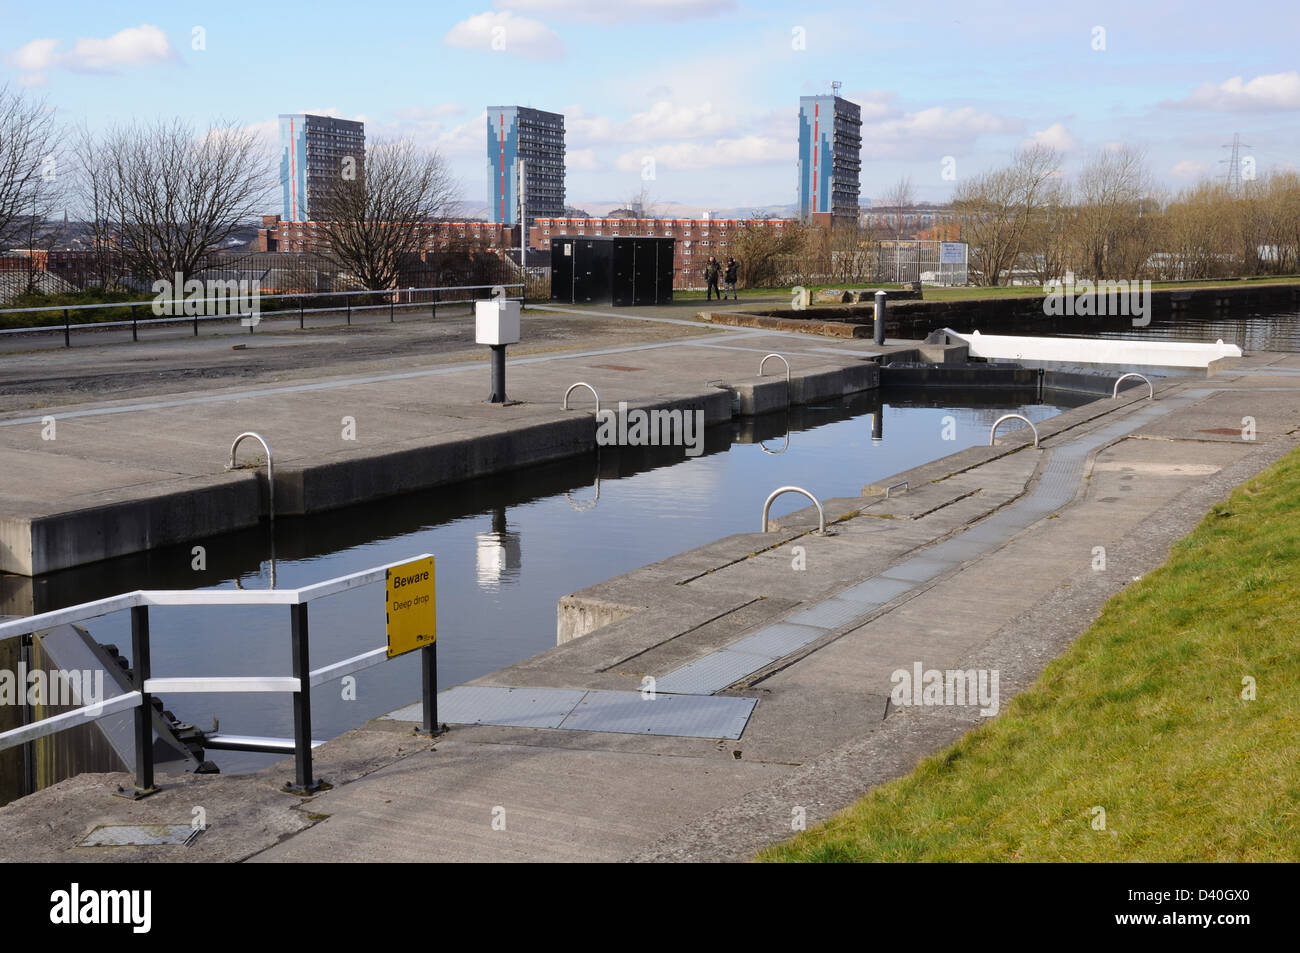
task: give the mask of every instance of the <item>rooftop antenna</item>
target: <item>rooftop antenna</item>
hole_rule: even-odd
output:
[[[837,97],[839,96],[842,86],[842,82],[838,81],[832,81],[831,85],[832,87],[833,95]]]
[[[1220,160],[1220,162],[1226,162],[1228,166],[1225,179],[1228,190],[1233,193],[1239,192],[1242,188],[1241,165],[1240,151],[1243,146],[1248,149],[1252,147],[1240,143],[1238,133],[1234,133],[1232,144],[1224,144],[1221,148],[1232,148],[1231,157],[1226,160]]]

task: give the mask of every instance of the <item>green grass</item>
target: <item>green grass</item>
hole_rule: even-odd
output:
[[[1292,861],[1300,856],[1300,650],[1300,451],[1295,451],[1213,508],[1195,531],[1174,546],[1168,562],[1110,600],[1097,622],[997,717],[821,825],[760,853],[760,861]],[[1255,678],[1257,699],[1243,700],[1243,676]],[[1105,830],[1093,829],[1093,806],[1105,808]]]
[[[922,291],[924,300],[946,301],[1043,296],[1041,285],[941,287],[925,285]],[[1152,282],[1152,291],[1185,289],[1238,288],[1247,285],[1300,284],[1300,277],[1294,276],[1174,282]],[[904,285],[885,283],[855,283],[807,286],[815,296],[818,291],[825,289],[847,289],[860,290],[881,288],[888,290],[904,289]],[[774,296],[788,299],[792,297],[792,289],[788,287],[741,289],[742,299],[745,294],[753,296]],[[704,298],[706,291],[686,291],[674,290],[674,299]]]

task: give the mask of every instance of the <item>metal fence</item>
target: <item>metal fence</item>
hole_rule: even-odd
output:
[[[403,560],[292,590],[213,590],[137,591],[20,619],[0,623],[0,642],[59,626],[84,622],[125,610],[131,613],[133,690],[107,699],[94,699],[88,704],[0,733],[0,751],[120,712],[134,710],[135,797],[155,791],[152,714],[154,694],[270,692],[292,694],[294,737],[290,739],[206,734],[204,746],[220,750],[239,750],[294,754],[296,780],[287,788],[305,794],[318,788],[312,765],[312,748],[322,742],[312,740],[310,688],[388,661],[388,645],[373,647],[351,657],[312,670],[309,642],[308,605],[314,600],[385,580],[386,571],[413,561]],[[149,611],[150,607],[288,606],[290,675],[154,677],[151,670],[151,640]],[[425,732],[437,732],[436,684],[436,642],[422,648],[423,724]],[[413,559],[432,558],[428,553]]]
[[[968,281],[968,247],[967,243],[909,240],[877,242],[874,270],[875,281],[906,283],[919,281],[924,285],[966,285]]]
[[[190,325],[197,338],[201,322],[239,322],[253,334],[263,318],[296,318],[300,329],[305,329],[307,316],[333,315],[332,321],[342,316],[346,325],[351,326],[354,313],[379,312],[395,323],[397,312],[428,310],[428,318],[438,317],[438,308],[450,305],[473,305],[477,301],[500,297],[516,299],[522,284],[502,284],[423,288],[417,287],[372,291],[350,291],[257,295],[255,311],[249,307],[251,302],[238,294],[198,299],[165,300],[160,303],[173,306],[183,314],[151,318],[160,300],[114,302],[78,305],[57,305],[28,308],[0,309],[0,320],[7,315],[20,315],[32,324],[18,328],[0,329],[0,337],[63,331],[64,347],[71,347],[71,332],[130,327],[133,341],[138,341],[139,328],[157,325]],[[116,310],[123,319],[86,321],[84,317],[100,317]],[[202,305],[202,313],[184,314],[190,305]],[[74,324],[74,316],[81,316],[82,320]]]

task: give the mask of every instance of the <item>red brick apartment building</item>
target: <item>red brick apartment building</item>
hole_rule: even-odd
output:
[[[452,251],[488,251],[517,247],[519,236],[518,227],[484,222],[432,222],[420,226],[418,240],[421,252]],[[325,235],[319,223],[310,221],[298,222],[281,221],[278,215],[263,216],[263,227],[259,229],[254,248],[258,251],[301,252],[316,251],[325,241]]]
[[[676,239],[674,247],[674,270],[677,287],[703,286],[702,270],[710,254],[725,262],[732,237],[745,228],[783,229],[792,227],[793,221],[785,219],[746,220],[728,219],[647,219],[625,218],[539,218],[529,232],[529,244],[532,248],[549,250],[552,238],[569,235],[670,237]]]

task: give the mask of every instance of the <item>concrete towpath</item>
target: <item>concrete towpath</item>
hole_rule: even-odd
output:
[[[548,652],[478,680],[468,688],[638,694],[648,676],[675,688],[656,697],[757,699],[737,739],[496,724],[458,725],[432,743],[415,736],[402,717],[378,719],[317,749],[317,773],[335,787],[308,800],[279,793],[288,764],[251,777],[183,777],[145,802],[115,801],[104,794],[105,776],[82,776],[0,810],[0,851],[7,859],[496,860],[738,860],[791,833],[794,816],[813,824],[981,722],[980,704],[890,708],[891,672],[914,667],[999,671],[1002,706],[1093,620],[1106,598],[1165,560],[1169,545],[1190,530],[1215,501],[1294,447],[1300,426],[1300,357],[1259,353],[1220,378],[1165,383],[1153,403],[1131,394],[1079,407],[1039,425],[1042,446],[1032,447],[1024,430],[901,475],[909,488],[886,499],[882,487],[866,487],[862,498],[828,501],[833,535],[815,536],[809,510],[786,516],[775,533],[737,535],[568,596],[560,605],[561,629],[574,637]],[[188,848],[79,849],[71,846],[93,823],[186,823],[200,804],[212,828]]]

